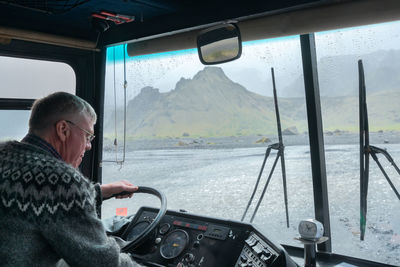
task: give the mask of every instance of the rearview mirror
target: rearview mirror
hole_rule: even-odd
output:
[[[224,24],[201,31],[197,37],[197,45],[199,57],[201,62],[206,65],[218,64],[234,60],[241,56],[242,48],[240,32],[238,27],[234,24]]]

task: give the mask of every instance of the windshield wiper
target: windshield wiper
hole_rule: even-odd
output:
[[[392,189],[400,201],[400,195],[392,182],[380,163],[376,154],[380,153],[383,154],[400,175],[400,171],[399,169],[390,155],[386,150],[373,146],[369,145],[369,133],[368,116],[366,98],[366,91],[364,71],[362,60],[358,60],[359,80],[359,113],[360,135],[360,239],[364,241],[367,213],[367,201],[369,177],[369,156],[370,154],[382,172]]]
[[[288,203],[287,190],[286,175],[284,155],[284,147],[282,135],[281,124],[278,104],[277,97],[274,70],[272,67],[271,71],[273,86],[274,102],[276,115],[278,136],[278,143],[275,143],[268,146],[265,155],[255,186],[244,213],[242,216],[241,221],[243,221],[245,217],[252,202],[256,192],[264,169],[267,159],[272,149],[277,150],[276,157],[264,187],[261,195],[257,203],[256,207],[250,220],[250,222],[253,222],[254,218],[263,199],[267,188],[274,171],[279,158],[281,159],[282,178],[283,182],[284,197],[286,216],[287,227],[289,228],[289,222]]]

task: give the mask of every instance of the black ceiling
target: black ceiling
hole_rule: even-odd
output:
[[[182,29],[215,22],[268,12],[278,12],[307,5],[317,5],[329,2],[338,2],[338,0],[274,0],[254,1],[250,0],[244,1],[199,0],[195,1],[185,0],[41,0],[0,0],[0,27],[4,27],[20,29],[94,41],[99,40],[98,46],[122,42],[129,40]],[[103,11],[135,17],[134,21],[117,25],[113,22],[91,17],[94,13],[99,14]],[[105,25],[110,27],[104,31]]]

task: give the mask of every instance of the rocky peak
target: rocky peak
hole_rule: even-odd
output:
[[[161,94],[159,91],[159,89],[151,87],[152,86],[145,86],[147,87],[143,87],[140,92],[134,99],[129,101],[128,106],[136,105],[140,105],[140,106],[149,104],[155,102],[160,99]]]
[[[148,97],[151,96],[155,96],[160,94],[159,91],[159,89],[154,88],[150,86],[145,86],[147,87],[142,88],[140,93],[139,96],[141,95],[144,96]]]
[[[190,83],[191,80],[190,79],[186,79],[182,77],[177,83],[175,87],[175,90],[178,90],[185,87],[188,83]]]
[[[226,80],[224,81],[230,80],[225,74],[221,67],[206,67],[205,68],[197,73],[193,78],[193,80],[207,80],[211,79]]]

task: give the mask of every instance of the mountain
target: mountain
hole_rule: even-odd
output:
[[[145,86],[136,97],[127,103],[127,136],[135,138],[152,137],[180,137],[185,136],[200,137],[251,135],[276,135],[276,122],[273,98],[259,95],[249,91],[241,85],[230,80],[220,67],[207,67],[200,71],[191,79],[181,78],[172,91],[165,93],[160,93],[159,89]],[[354,131],[358,130],[358,96],[340,96],[338,97],[322,97],[321,101],[324,129],[332,131],[336,129]],[[400,98],[400,90],[383,90],[367,95],[370,115],[370,129],[382,130],[395,129],[399,130],[400,114],[395,100]],[[290,98],[279,97],[278,101],[283,129],[290,127],[296,127],[299,132],[307,131],[306,105],[304,97]],[[105,134],[113,135],[114,129],[113,115],[105,123]],[[123,123],[120,118],[117,123],[117,129],[122,129]]]
[[[364,67],[366,85],[368,92],[374,92],[399,88],[400,82],[400,77],[399,73],[400,65],[400,50],[381,50],[373,53],[361,55],[347,55],[327,57],[323,57],[317,62],[318,68],[318,76],[320,92],[321,96],[331,97],[342,96],[358,96],[358,60],[362,59]],[[281,96],[290,97],[298,97],[303,95],[304,85],[303,77],[298,77],[292,84],[287,87],[282,89]],[[299,91],[299,84],[301,88]]]
[[[166,93],[160,93],[158,89],[150,87],[142,88],[140,93],[127,104],[127,136],[146,137],[152,136],[161,137],[179,137],[185,134],[192,136],[224,136],[262,134],[276,132],[275,112],[272,98],[258,95],[247,90],[241,85],[230,80],[225,74],[221,68],[213,67],[207,67],[199,72],[191,79],[181,79],[176,85],[175,89]],[[283,127],[295,126],[299,129],[305,130],[305,114],[301,109],[305,107],[300,104],[304,101],[300,98],[280,103],[286,111],[282,113]],[[107,133],[113,134],[113,115],[105,123]],[[291,106],[293,101],[298,102],[297,107],[288,109],[284,106]],[[117,127],[121,128],[123,123],[119,122]]]
[[[367,105],[369,120],[369,125],[370,131],[389,130],[400,130],[400,110],[398,107],[398,101],[400,98],[400,90],[385,90],[367,94]],[[358,131],[359,123],[359,103],[358,96],[351,96],[347,97],[321,97],[321,105],[323,120],[323,124],[324,130],[329,130],[331,131],[336,129],[352,131]]]

